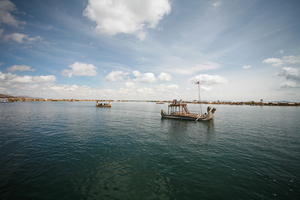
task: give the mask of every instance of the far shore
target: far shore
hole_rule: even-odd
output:
[[[166,103],[170,103],[173,101],[165,100],[164,101],[158,100],[123,100],[93,99],[54,99],[40,98],[20,97],[10,97],[6,98],[0,98],[1,102],[53,102],[72,102],[89,101],[94,102],[98,101],[107,102],[149,102],[162,104]],[[260,101],[202,101],[200,102],[195,100],[193,101],[182,101],[182,103],[193,104],[212,104],[233,105],[241,105],[260,106],[300,106],[300,102],[275,101],[266,102]]]

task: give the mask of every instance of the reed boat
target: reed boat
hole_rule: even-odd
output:
[[[181,101],[173,100],[173,102],[172,103],[168,105],[168,111],[166,112],[163,110],[161,110],[161,117],[164,119],[176,119],[181,120],[200,121],[208,121],[213,119],[214,118],[214,114],[216,110],[215,108],[211,108],[209,105],[207,108],[207,113],[203,114],[193,113],[189,112],[188,108],[186,103],[182,103]]]
[[[167,119],[177,119],[182,120],[201,121],[208,121],[213,119],[214,118],[214,114],[216,110],[216,108],[211,108],[209,105],[207,108],[207,113],[202,114],[202,110],[200,98],[200,80],[194,83],[198,85],[198,100],[200,108],[200,112],[198,113],[193,113],[189,112],[188,107],[187,109],[187,104],[182,102],[181,100],[179,101],[178,102],[175,98],[168,106],[168,111],[166,112],[163,110],[161,110],[161,115],[162,119],[166,118]]]
[[[6,98],[0,98],[0,103],[9,103],[9,100]]]
[[[110,108],[112,107],[111,103],[110,102],[106,103],[107,102],[101,102],[97,101],[96,103],[96,107]]]

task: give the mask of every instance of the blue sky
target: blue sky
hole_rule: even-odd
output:
[[[50,98],[155,99],[171,99],[175,98],[190,100],[197,98],[197,90],[194,82],[200,80],[201,84],[202,100],[258,100],[262,98],[266,101],[281,100],[300,101],[300,2],[296,0],[255,0],[251,1],[241,0],[189,0],[185,1],[173,0],[126,0],[74,0],[64,1],[54,0],[50,1],[28,0],[0,0],[0,93]]]

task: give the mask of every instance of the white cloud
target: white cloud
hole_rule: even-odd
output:
[[[115,96],[116,91],[108,89],[92,88],[88,86],[83,85],[79,85],[73,84],[75,85],[53,85],[49,87],[45,87],[44,90],[48,90],[47,97],[52,98],[70,98],[89,99],[110,99]]]
[[[268,58],[264,60],[263,59],[263,63],[270,64],[273,66],[279,66],[291,64],[300,64],[300,55],[296,56],[285,56],[281,58]]]
[[[3,24],[4,24],[12,26],[17,27],[24,24],[26,23],[15,18],[15,16],[11,13],[17,10],[15,4],[13,3],[9,0],[0,0],[0,27],[2,23]],[[0,38],[3,38],[4,40],[11,41],[19,43],[27,43],[41,40],[41,38],[40,36],[32,37],[23,33],[12,33],[4,35],[4,33],[3,35],[4,29],[0,29]]]
[[[282,68],[278,75],[285,78],[285,83],[284,81],[281,85],[282,88],[299,88],[300,86],[300,71],[298,67],[298,66],[300,63],[300,55],[296,56],[290,55],[292,56],[284,56],[281,58],[270,58],[263,60],[263,63],[271,64],[273,66],[281,66]]]
[[[131,88],[135,87],[135,83],[131,81],[127,81],[125,84],[125,85],[127,88]]]
[[[128,82],[128,86],[126,83],[126,87],[121,88],[117,91],[114,92],[116,93],[124,98],[128,99],[132,98],[141,99],[156,99],[160,98],[160,99],[168,97],[169,98],[174,98],[174,96],[177,96],[177,89],[179,88],[178,85],[174,84],[165,84],[155,85],[151,87],[142,87],[133,82]]]
[[[268,58],[264,60],[263,59],[263,63],[270,64],[273,66],[279,66],[283,64],[283,61],[281,59],[277,58]]]
[[[105,78],[105,80],[110,81],[118,81],[123,80],[127,77],[128,73],[127,72],[119,71],[113,71],[109,73]]]
[[[149,94],[152,95],[154,94],[154,90],[151,88],[144,87],[142,88],[137,88],[136,91],[138,94],[149,95]]]
[[[142,73],[138,71],[133,71],[133,74],[135,78],[133,79],[136,81],[141,82],[152,83],[156,81],[156,78],[154,74],[152,73]]]
[[[21,25],[25,24],[25,22],[18,20],[15,17],[12,13],[17,10],[15,4],[13,3],[9,0],[0,0],[0,27],[2,23],[3,24],[4,24],[12,26],[17,27]],[[11,41],[19,43],[32,42],[41,40],[41,38],[40,36],[32,37],[22,33],[14,33],[3,35],[4,29],[0,29],[0,37],[4,39],[4,40]]]
[[[287,81],[281,84],[282,89],[283,88],[299,88],[300,86],[300,85],[293,81]]]
[[[285,56],[283,57],[283,61],[287,64],[300,64],[300,55],[296,56]]]
[[[179,86],[175,84],[174,84],[167,85],[167,88],[170,89],[178,89],[179,87]]]
[[[279,76],[282,76],[289,80],[295,80],[300,81],[300,73],[299,69],[291,67],[283,67],[281,73],[280,71]]]
[[[241,67],[244,69],[249,69],[253,67],[250,65],[245,65]]]
[[[146,33],[144,32],[139,32],[135,35],[141,40],[145,40],[146,36]]]
[[[176,90],[180,87],[176,84],[172,84],[164,85],[166,84],[161,84],[157,86],[156,85],[156,89],[161,92],[169,92],[171,90]]]
[[[182,67],[169,70],[175,73],[186,75],[189,75],[194,74],[201,71],[205,71],[217,69],[221,66],[217,63],[212,62],[209,62],[201,64],[191,67]]]
[[[56,84],[56,78],[54,75],[38,76],[19,76],[15,74],[9,73],[4,73],[0,72],[0,86],[1,86],[0,90],[5,93],[13,95],[24,95],[32,97],[55,98],[100,98],[104,96],[107,98],[113,94],[112,90],[101,89],[97,89],[91,88],[87,86],[73,85],[66,85]]]
[[[84,11],[84,15],[96,23],[96,31],[103,34],[111,35],[115,35],[120,33],[131,34],[135,34],[141,39],[145,39],[145,32],[146,28],[155,28],[161,19],[171,11],[171,6],[169,0],[142,0],[144,1],[136,0],[89,0],[87,6]]]
[[[300,87],[300,70],[296,68],[290,67],[283,67],[281,72],[278,75],[285,78],[286,80],[282,85],[283,88],[295,88]]]
[[[17,20],[12,14],[12,12],[16,10],[16,6],[10,1],[8,0],[1,0],[0,3],[0,25],[1,23],[17,27],[18,26],[22,24],[24,24],[24,22]]]
[[[108,74],[105,78],[105,80],[110,81],[117,81],[128,80],[128,82],[133,83],[133,81],[138,82],[152,83],[156,81],[156,80],[165,81],[169,81],[173,78],[172,77],[170,74],[163,72],[160,73],[157,78],[156,78],[155,74],[150,72],[144,73],[142,73],[138,71],[133,71],[132,73],[133,77],[130,77],[128,72],[119,71],[119,70],[117,71],[113,71]]]
[[[21,33],[13,33],[5,35],[4,34],[4,39],[8,41],[13,41],[19,43],[32,42],[41,40],[41,37],[37,36],[35,37],[31,37],[25,34]]]
[[[14,65],[12,66],[8,68],[7,67],[7,71],[11,72],[20,71],[35,71],[31,66],[23,65]]]
[[[200,74],[196,76],[195,76],[189,80],[194,83],[195,83],[199,81],[200,83],[200,87],[205,90],[210,90],[212,86],[225,83],[227,82],[227,79],[223,77],[218,75]]]
[[[68,67],[72,69],[66,69],[62,71],[62,74],[65,76],[71,77],[74,76],[96,76],[97,74],[96,67],[92,64],[88,64],[79,62],[75,62]]]
[[[48,88],[51,89],[55,91],[56,92],[61,93],[72,92],[70,93],[74,92],[78,92],[80,91],[86,93],[91,93],[88,91],[93,90],[90,87],[86,86],[81,86],[74,84],[72,85],[53,85]]]
[[[163,72],[161,72],[158,77],[159,80],[164,81],[171,81],[172,78],[170,74]]]
[[[161,81],[170,81],[172,78],[170,74],[163,72],[160,73],[157,78],[156,78],[155,74],[150,72],[144,73],[142,73],[138,71],[134,71],[132,72],[133,78],[131,77],[130,79],[129,74],[129,73],[121,71],[111,71],[105,78],[105,80],[108,81],[112,82],[113,81],[118,81],[129,80],[126,82],[130,84],[136,82],[152,83],[156,81],[157,79]]]
[[[55,82],[56,78],[54,75],[38,76],[19,76],[15,74],[9,73],[4,73],[0,72],[0,85],[7,86],[20,86],[17,84],[22,84],[20,85],[27,84],[38,84],[47,83],[51,83]]]

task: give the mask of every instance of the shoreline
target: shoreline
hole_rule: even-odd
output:
[[[12,97],[8,98],[0,98],[3,100],[0,102],[76,102],[85,101],[89,101],[116,102],[145,102],[160,103],[162,104],[167,103],[171,103],[172,101],[167,100],[163,101],[157,100],[116,100],[86,99],[54,99],[38,98],[18,97]],[[239,105],[260,106],[300,106],[300,102],[284,102],[276,101],[266,102],[258,101],[260,102],[254,101],[203,101],[200,102],[196,101],[182,101],[183,103],[192,104],[212,104],[219,105],[217,104],[224,105]]]

